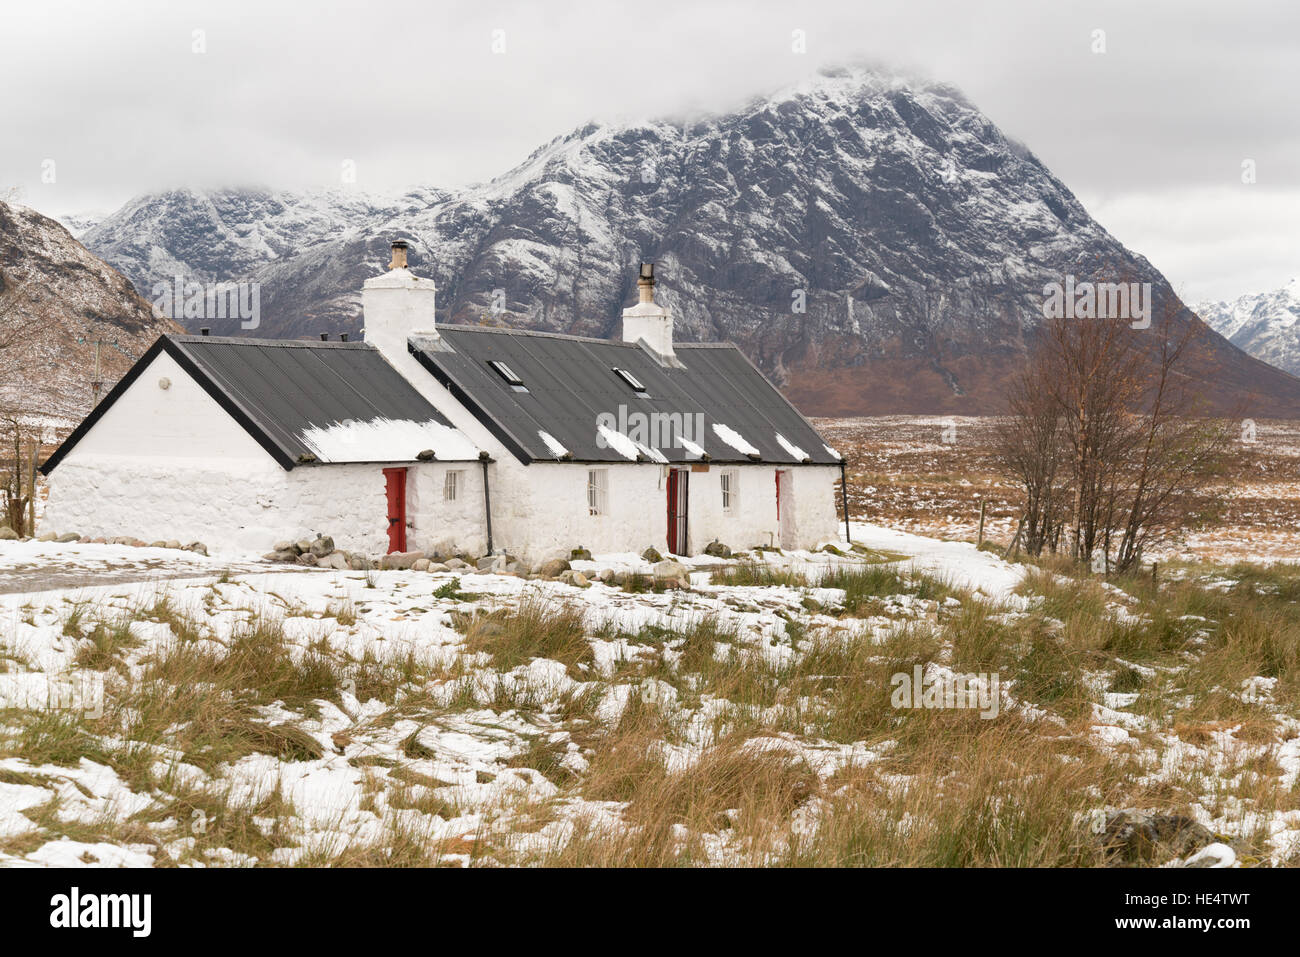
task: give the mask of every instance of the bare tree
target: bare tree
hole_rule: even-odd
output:
[[[1027,364],[1009,385],[1010,426],[998,432],[995,454],[1004,469],[1014,476],[1025,491],[1025,506],[1017,537],[1017,545],[1036,557],[1047,547],[1054,548],[1065,513],[1064,507],[1068,491],[1062,480],[1062,445],[1064,438],[1061,416],[1055,406],[1040,399],[1046,389],[1040,379],[1043,370],[1039,364]]]
[[[0,399],[0,434],[3,450],[0,454],[0,494],[3,498],[0,521],[21,535],[34,533],[34,510],[36,491],[34,464],[39,453],[40,431],[33,423],[33,416],[37,411],[10,390],[4,390],[8,394]],[[11,383],[19,380],[14,348],[21,331],[22,313],[17,307],[22,284],[12,272],[0,269],[0,384]]]
[[[1026,491],[1021,533],[1024,546],[1031,554],[1057,550],[1066,525],[1065,549],[1080,564],[1098,559],[1106,571],[1125,571],[1141,561],[1143,550],[1185,524],[1198,496],[1220,475],[1229,440],[1228,423],[1205,418],[1195,380],[1185,370],[1201,328],[1181,314],[1176,299],[1163,302],[1154,323],[1136,329],[1128,317],[1047,319],[1040,329],[1038,343],[1010,388],[1010,411],[1000,435],[999,459]]]

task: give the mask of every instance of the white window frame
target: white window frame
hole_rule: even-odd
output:
[[[445,473],[444,484],[444,494],[443,499],[448,502],[457,500],[461,485],[461,476],[464,470],[449,470]]]
[[[587,488],[587,500],[589,516],[602,516],[608,514],[608,469],[588,469]]]
[[[723,514],[730,515],[737,513],[739,502],[739,471],[734,469],[724,469],[719,472],[722,509]]]

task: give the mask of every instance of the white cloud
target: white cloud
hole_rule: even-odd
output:
[[[724,108],[807,75],[826,63],[880,58],[952,83],[1081,195],[1107,197],[1096,207],[1117,237],[1168,270],[1174,284],[1234,295],[1277,271],[1261,263],[1293,256],[1294,246],[1274,241],[1275,217],[1255,212],[1243,219],[1268,226],[1269,238],[1230,240],[1215,213],[1193,216],[1187,225],[1208,231],[1164,248],[1143,224],[1142,209],[1186,217],[1186,206],[1236,183],[1242,158],[1255,159],[1272,196],[1300,191],[1300,159],[1293,91],[1300,87],[1300,5],[1274,3],[1136,4],[1114,0],[1079,5],[1007,0],[885,0],[868,4],[852,0],[662,0],[654,5],[587,0],[561,3],[395,2],[139,2],[124,6],[83,1],[7,5],[0,40],[6,87],[0,154],[0,189],[20,185],[26,202],[52,214],[114,207],[137,192],[177,185],[265,184],[289,189],[336,186],[344,159],[356,162],[358,188],[379,191],[417,185],[453,186],[503,173],[542,143],[590,120],[650,117]],[[57,182],[41,183],[41,163],[56,160]],[[1106,30],[1106,54],[1090,52],[1095,29]],[[792,53],[792,30],[806,35],[807,54]],[[505,53],[492,53],[493,30],[504,30]],[[192,53],[195,30],[204,30],[205,53]],[[1195,245],[1220,254],[1196,256]]]

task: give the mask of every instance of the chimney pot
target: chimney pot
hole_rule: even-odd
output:
[[[655,283],[653,263],[641,263],[638,281],[638,297],[640,303],[654,303],[654,287]]]
[[[654,272],[655,263],[640,263],[637,283],[639,303],[623,311],[623,322],[622,339],[627,342],[643,341],[660,359],[661,363],[668,364],[676,363],[672,342],[673,322],[670,310],[655,303],[654,298],[655,277]]]
[[[407,241],[403,240],[396,240],[391,243],[391,249],[392,257],[388,269],[403,269],[407,268],[407,252],[409,245]]]

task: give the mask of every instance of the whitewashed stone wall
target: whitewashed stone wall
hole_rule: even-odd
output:
[[[554,548],[582,545],[595,552],[639,552],[648,546],[667,551],[667,467],[635,463],[595,466],[573,463],[535,463],[525,468],[512,460],[495,463],[492,475],[493,520],[496,545],[530,560]],[[698,554],[713,539],[738,549],[780,543],[776,504],[775,467],[768,465],[733,465],[738,481],[738,501],[730,513],[723,513],[719,466],[691,473],[688,512],[689,554]],[[793,468],[796,547],[807,548],[842,537],[836,519],[834,486],[840,474],[837,466],[803,466]],[[591,517],[587,502],[587,469],[608,468],[608,514]]]
[[[56,467],[49,478],[50,493],[40,530],[107,538],[129,536],[147,540],[202,541],[212,554],[261,555],[277,542],[329,533],[339,548],[378,555],[388,551],[386,488],[382,464],[301,466],[287,472],[168,356],[162,353]],[[454,504],[441,501],[443,476],[449,465],[413,464],[408,475],[408,516],[417,527],[408,532],[408,548],[443,540],[462,540],[467,551],[482,550],[482,485],[477,462],[464,465],[468,487]]]

